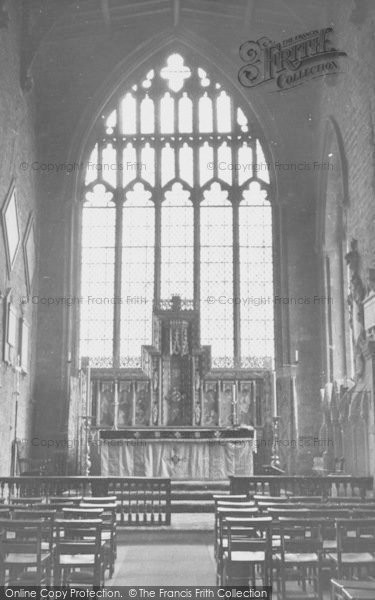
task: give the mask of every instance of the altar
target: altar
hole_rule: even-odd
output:
[[[176,428],[143,429],[135,432],[130,430],[116,431],[102,431],[100,435],[100,474],[104,476],[128,476],[163,477],[178,480],[227,480],[230,475],[249,476],[253,474],[253,451],[256,446],[253,427],[239,427],[234,429],[222,428],[212,429]]]
[[[210,346],[201,346],[199,330],[199,311],[189,305],[185,306],[178,296],[153,308],[153,342],[151,346],[142,346],[140,363],[131,367],[98,368],[90,370],[90,381],[87,389],[91,407],[89,417],[91,441],[89,448],[90,475],[157,477],[186,480],[227,480],[230,475],[251,476],[254,471],[253,464],[256,447],[255,433],[264,425],[264,415],[270,414],[271,396],[270,373],[265,369],[245,369],[229,367],[220,370],[212,367]]]

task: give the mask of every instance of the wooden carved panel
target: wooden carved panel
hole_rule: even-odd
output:
[[[251,381],[249,382],[241,382],[239,387],[238,408],[238,424],[243,425],[254,425],[256,421],[256,381]]]
[[[113,427],[114,423],[114,413],[115,391],[115,381],[103,381],[100,383],[99,394],[99,420],[100,426],[105,427]]]
[[[180,356],[173,356],[164,358],[164,377],[169,371],[169,376],[167,379],[167,387],[165,379],[163,383],[164,387],[164,413],[165,411],[164,424],[171,426],[181,426],[191,424],[191,418],[189,402],[189,387],[190,375],[189,358]]]
[[[218,384],[215,382],[209,382],[204,384],[203,399],[203,420],[202,425],[207,426],[219,426],[218,394]]]
[[[229,426],[233,426],[233,382],[231,381],[225,382],[224,380],[220,394],[220,426],[223,427]]]
[[[150,387],[149,382],[141,382],[136,382],[135,401],[135,425],[140,426],[146,426],[150,424],[151,411],[150,392]]]
[[[131,381],[119,381],[118,400],[119,404],[118,409],[118,427],[126,427],[132,425],[133,417],[133,387]]]

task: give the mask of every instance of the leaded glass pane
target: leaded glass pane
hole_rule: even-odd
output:
[[[266,200],[266,193],[260,189],[259,184],[253,182],[243,196],[239,209],[240,256],[241,310],[241,356],[243,360],[256,357],[264,360],[271,367],[273,363],[274,353],[273,283],[272,226],[272,211],[270,203]]]
[[[122,277],[121,310],[121,340],[120,353],[121,357],[134,358],[140,358],[142,345],[151,343],[152,339],[151,332],[154,274],[154,230],[155,226],[154,205],[149,194],[140,183],[136,185],[133,191],[127,193],[123,209]]]
[[[192,204],[189,198],[189,192],[185,191],[180,184],[175,184],[172,191],[166,193],[162,206],[162,220],[161,241],[162,251],[161,264],[162,268],[161,281],[161,295],[163,299],[170,299],[172,295],[180,295],[183,299],[193,299],[193,269],[194,247],[194,216]]]
[[[140,126],[141,133],[149,134],[154,132],[155,125],[154,120],[154,103],[149,96],[146,96],[141,103],[140,109],[141,127]]]
[[[103,180],[110,185],[115,188],[117,180],[117,154],[115,149],[112,144],[108,144],[104,149],[103,147],[102,159],[102,163],[101,167]]]
[[[135,134],[137,129],[136,120],[136,101],[133,95],[129,93],[127,93],[120,103],[120,109],[122,114],[122,118],[121,120],[123,125],[121,133],[126,134]]]
[[[170,134],[174,132],[174,114],[175,104],[174,100],[168,91],[162,98],[160,104],[160,132],[164,134]]]
[[[113,298],[115,289],[121,289],[121,310],[114,310],[113,303],[92,303],[81,307],[81,356],[89,355],[96,366],[112,366],[113,350],[120,345],[120,367],[140,367],[141,345],[151,343],[151,326],[154,289],[160,290],[161,298],[167,301],[175,294],[194,303],[194,276],[200,288],[201,342],[212,347],[213,366],[229,367],[268,367],[273,362],[273,303],[263,300],[273,295],[272,266],[272,221],[271,206],[266,197],[270,176],[261,143],[251,135],[248,118],[220,83],[216,82],[206,70],[200,67],[191,68],[180,53],[173,53],[131,82],[114,109],[113,99],[107,112],[101,115],[98,139],[92,147],[85,175],[84,201],[82,216],[82,296]],[[115,253],[116,219],[122,213],[122,251]],[[233,231],[233,210],[240,198],[239,224]],[[234,272],[239,273],[240,298],[234,298]],[[200,242],[200,264],[194,265],[195,244]],[[237,255],[233,250],[234,239],[239,240],[239,264],[234,264]],[[200,241],[194,236],[194,228],[200,225]],[[161,239],[161,252],[155,250],[155,239]],[[234,331],[235,314],[239,319],[239,327]],[[234,356],[234,347],[240,348],[240,356]],[[160,281],[154,282],[155,272],[160,274]],[[161,229],[155,233],[155,224],[160,222]],[[121,279],[115,281],[115,274],[121,274]]]
[[[103,190],[103,186],[96,186],[96,192],[89,194],[90,199],[84,206],[82,212],[81,286],[80,319],[80,355],[89,357],[93,364],[100,364],[104,361],[109,367],[112,362],[113,339],[114,275],[115,247],[115,208],[113,204],[106,201],[106,194]]]
[[[233,295],[233,255],[232,206],[228,198],[228,193],[221,190],[219,184],[213,184],[210,190],[205,192],[204,199],[201,204],[201,332],[201,343],[211,345],[212,357],[223,359],[227,357],[233,359],[233,302],[231,302]]]

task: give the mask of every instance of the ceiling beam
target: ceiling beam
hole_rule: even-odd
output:
[[[174,0],[174,10],[173,8],[174,16],[174,27],[178,27],[180,23],[180,0]]]
[[[247,0],[247,3],[245,7],[244,29],[246,32],[250,29],[253,19],[253,17],[255,13],[256,4],[256,0]]]
[[[102,13],[105,24],[108,28],[111,26],[111,17],[110,13],[109,0],[100,0]]]

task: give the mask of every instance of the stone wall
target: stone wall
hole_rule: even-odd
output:
[[[1,441],[0,466],[0,475],[9,475],[10,469],[11,444],[14,434],[16,399],[16,377],[14,368],[3,361],[5,295],[11,288],[18,319],[23,316],[31,327],[29,352],[32,358],[29,372],[20,376],[18,404],[17,436],[24,441],[20,447],[21,456],[28,453],[28,447],[31,434],[32,418],[36,399],[33,390],[36,348],[36,307],[28,297],[28,291],[26,287],[24,257],[22,244],[30,216],[34,215],[36,226],[36,240],[38,240],[39,227],[35,175],[29,167],[35,159],[35,141],[34,124],[35,115],[33,94],[23,92],[20,85],[20,57],[21,53],[20,20],[16,3],[8,3],[9,24],[0,30],[0,130],[1,150],[0,173],[0,208],[4,203],[13,180],[15,182],[19,216],[20,243],[14,265],[10,273],[7,267],[4,229],[0,226],[0,292],[2,299],[0,303],[1,314],[0,327],[1,358],[0,363],[0,437]],[[32,293],[36,293],[38,283],[36,276]],[[25,303],[20,302],[22,298],[26,298]]]

